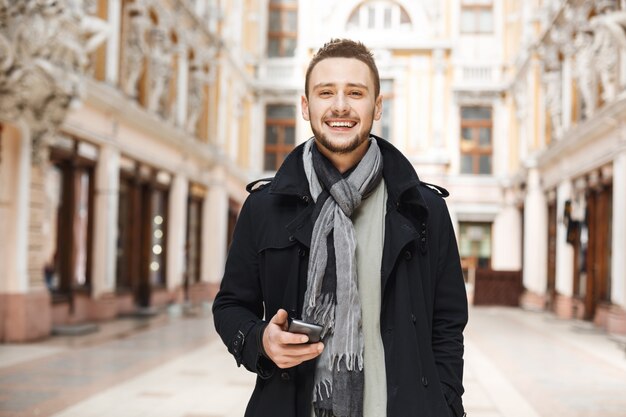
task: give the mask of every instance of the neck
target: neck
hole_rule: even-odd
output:
[[[345,153],[339,153],[331,151],[321,145],[316,140],[315,144],[322,155],[326,157],[341,174],[343,174],[358,164],[365,155],[369,147],[370,140],[366,140],[353,151]]]

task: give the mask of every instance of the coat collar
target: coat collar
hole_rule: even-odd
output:
[[[383,177],[388,190],[390,208],[395,208],[402,204],[416,205],[422,210],[424,215],[428,215],[428,207],[418,187],[421,182],[412,165],[404,155],[388,141],[371,134],[377,141],[383,157]],[[269,192],[273,194],[291,195],[301,197],[310,195],[309,186],[304,170],[302,154],[303,155],[304,144],[300,144],[288,155],[276,174],[270,185]]]

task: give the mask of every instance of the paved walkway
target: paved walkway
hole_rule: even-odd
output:
[[[53,338],[43,343],[24,345],[0,345],[0,416],[109,417],[241,417],[254,382],[253,375],[237,367],[213,329],[211,317],[207,316],[162,320],[142,331],[121,334],[125,338],[103,341],[96,335],[73,338]],[[473,308],[470,312],[470,322],[466,334],[465,404],[469,417],[626,417],[626,354],[604,334],[581,322],[561,321],[548,314],[504,308]],[[104,327],[102,333],[116,334],[111,328],[121,326],[118,322]]]

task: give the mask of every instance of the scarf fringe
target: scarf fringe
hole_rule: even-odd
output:
[[[340,367],[342,359],[345,364],[345,368],[348,371],[363,371],[363,355],[362,350],[358,353],[333,353],[331,357],[331,371],[334,367],[338,372],[343,369]]]
[[[331,397],[332,389],[332,380],[325,379],[318,384],[314,389],[313,402],[323,401],[325,398],[327,399]],[[322,390],[326,391],[325,392],[325,397],[323,394]]]
[[[323,324],[323,330],[321,336],[323,338],[334,328],[335,320],[335,316],[334,318],[336,302],[334,294],[323,294],[320,298],[317,304],[312,305],[310,304],[305,307],[304,316],[306,320],[309,320],[314,323]]]

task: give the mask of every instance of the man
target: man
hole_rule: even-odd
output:
[[[286,159],[269,185],[250,184],[251,194],[242,208],[225,268],[225,274],[213,307],[216,329],[238,363],[259,376],[245,416],[288,417],[377,417],[388,416],[461,417],[464,413],[462,404],[463,332],[467,319],[467,301],[455,238],[446,206],[441,196],[446,190],[421,183],[409,161],[387,141],[370,134],[373,121],[381,118],[382,101],[378,71],[370,51],[360,43],[347,40],[332,40],[317,52],[307,70],[301,115],[309,122],[315,136],[295,149]],[[306,343],[308,336],[287,331],[290,317],[323,326],[321,343]]]

